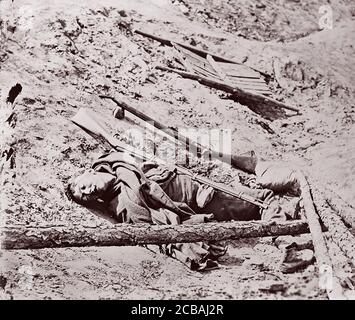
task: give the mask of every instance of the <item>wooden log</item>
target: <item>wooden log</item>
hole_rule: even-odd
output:
[[[269,97],[254,93],[245,91],[245,90],[225,84],[225,83],[213,80],[206,77],[201,76],[168,67],[160,66],[155,67],[160,70],[172,72],[176,73],[185,78],[197,81],[202,84],[216,89],[224,91],[233,95],[244,104],[253,107],[256,105],[263,105],[266,107],[273,107],[286,109],[294,111],[300,113],[298,109],[286,105],[280,102]]]
[[[340,216],[337,215],[332,208],[327,202],[322,193],[318,188],[314,188],[312,187],[311,191],[317,211],[322,221],[328,230],[331,238],[334,243],[338,245],[338,246],[351,261],[355,267],[355,237],[350,231],[344,224]]]
[[[2,249],[31,249],[73,247],[104,246],[130,246],[148,244],[157,244],[195,242],[204,241],[262,237],[308,233],[307,223],[300,221],[295,221],[282,223],[253,221],[251,222],[235,222],[213,223],[170,225],[130,224],[117,224],[112,226],[102,227],[90,227],[71,228],[59,226],[37,227],[13,226],[5,226],[1,230]]]
[[[329,299],[334,300],[345,298],[342,286],[341,287],[340,281],[334,274],[334,268],[331,260],[328,251],[323,235],[322,230],[317,213],[315,209],[309,185],[307,180],[303,173],[299,170],[297,175],[301,190],[301,194],[308,224],[311,235],[319,273],[319,282],[323,289],[327,292]]]
[[[320,192],[322,193],[323,197],[328,204],[341,218],[345,223],[348,226],[354,230],[355,230],[355,208],[345,201],[338,195],[326,189],[322,189]]]
[[[309,177],[309,180],[312,187],[312,193],[314,192],[316,197],[320,204],[325,204],[329,206],[332,211],[339,215],[344,222],[346,226],[355,230],[355,209],[352,205],[348,203],[343,199],[336,193],[328,188],[325,184],[318,179],[316,179],[313,177]]]

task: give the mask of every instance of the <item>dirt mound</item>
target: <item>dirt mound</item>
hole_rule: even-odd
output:
[[[185,15],[191,20],[202,22],[207,25],[238,37],[254,40],[265,41],[275,40],[280,42],[287,41],[293,41],[320,30],[319,22],[325,13],[336,7],[336,10],[332,10],[332,19],[333,23],[337,23],[346,18],[351,18],[354,13],[351,1],[345,1],[335,3],[331,2],[326,7],[323,2],[318,0],[306,1],[297,0],[259,1],[254,3],[249,1],[221,1],[221,0],[210,2],[202,0],[185,1],[183,0],[173,0],[172,3]]]
[[[10,87],[18,81],[23,85],[23,91],[16,104],[17,120],[14,146],[16,150],[16,164],[12,179],[6,182],[7,207],[2,208],[8,224],[93,226],[108,223],[66,200],[64,193],[65,182],[80,169],[87,167],[102,150],[101,146],[68,121],[82,106],[96,111],[113,132],[128,140],[128,129],[142,128],[137,120],[120,121],[112,118],[113,105],[98,98],[98,94],[111,94],[128,101],[169,126],[212,129],[227,128],[232,132],[232,152],[242,152],[254,149],[260,156],[270,159],[283,159],[305,166],[315,172],[341,196],[354,204],[355,200],[352,190],[354,151],[354,67],[350,59],[354,55],[350,1],[331,4],[335,12],[334,29],[318,32],[318,1],[265,1],[251,5],[245,1],[115,1],[111,0],[78,2],[67,0],[50,4],[46,1],[9,1],[1,18],[0,77],[2,102]],[[231,242],[229,254],[224,260],[222,269],[205,274],[191,272],[178,262],[137,247],[18,251],[2,253],[2,276],[6,280],[5,291],[8,298],[185,298],[235,299],[240,298],[325,298],[319,293],[316,273],[312,265],[303,272],[284,276],[273,262],[281,260],[282,252],[272,245],[271,239]],[[164,36],[172,35],[193,45],[232,57],[269,74],[269,85],[276,97],[301,108],[301,115],[271,120],[230,99],[225,94],[172,74],[155,70],[155,65],[175,62],[171,49],[132,33],[132,28],[143,28]],[[204,167],[197,164],[193,169],[207,174],[215,180],[233,185],[244,178],[240,173],[223,166]],[[26,8],[29,18],[23,21],[21,8]]]

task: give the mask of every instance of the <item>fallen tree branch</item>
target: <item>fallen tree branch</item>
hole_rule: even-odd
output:
[[[336,193],[332,191],[328,188],[321,182],[313,177],[310,177],[309,181],[310,181],[312,188],[312,194],[314,193],[315,197],[317,197],[317,203],[324,204],[334,211],[338,215],[339,215],[346,225],[351,228],[355,229],[355,208],[348,203],[343,199]]]
[[[344,224],[341,217],[334,213],[334,211],[331,207],[327,202],[320,190],[316,188],[311,188],[312,195],[318,213],[321,219],[328,230],[331,238],[334,242],[344,253],[351,261],[355,267],[355,237],[350,231]]]
[[[300,184],[302,197],[307,220],[312,239],[319,275],[319,283],[322,290],[323,288],[327,292],[329,299],[343,299],[344,297],[343,289],[338,278],[334,274],[334,270],[323,235],[322,230],[316,210],[313,201],[309,185],[307,180],[303,173],[299,170],[298,175],[298,180]]]
[[[295,221],[282,223],[254,221],[250,222],[235,222],[169,225],[129,224],[118,224],[113,226],[89,228],[73,228],[53,226],[49,227],[41,227],[7,226],[1,229],[2,249],[30,249],[72,247],[103,246],[128,246],[148,244],[158,244],[175,243],[233,239],[302,234],[308,232],[307,223],[300,221]]]
[[[173,72],[178,74],[184,78],[195,80],[204,85],[232,94],[237,98],[244,104],[249,106],[262,105],[266,107],[273,107],[286,109],[294,111],[299,113],[299,110],[293,107],[288,106],[276,100],[269,97],[246,91],[242,89],[205,77],[191,73],[163,66],[157,66],[156,68],[160,70],[166,71]]]

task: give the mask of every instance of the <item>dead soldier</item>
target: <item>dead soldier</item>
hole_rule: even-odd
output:
[[[262,209],[258,206],[197,182],[189,175],[181,174],[166,166],[150,162],[138,164],[125,153],[114,151],[100,157],[93,163],[92,168],[69,181],[66,191],[68,198],[85,207],[96,214],[109,220],[114,223],[180,224],[236,220],[240,221],[257,220],[273,220],[282,221],[299,218],[298,211],[294,208],[290,210],[281,210],[273,191],[269,189],[252,189],[241,185],[236,190],[269,204],[268,209]],[[173,244],[160,246],[160,250],[171,256],[176,258],[188,265],[193,270],[210,270],[218,267],[217,259],[226,253],[226,247],[220,243],[207,242],[209,243],[195,243]],[[282,265],[284,272],[291,272],[296,270],[302,265],[310,264],[314,255],[303,251],[288,250]],[[268,167],[264,165],[260,167],[259,177],[262,183],[272,185],[276,189],[281,186],[278,182],[274,183],[267,177]],[[292,176],[287,183],[292,183]]]

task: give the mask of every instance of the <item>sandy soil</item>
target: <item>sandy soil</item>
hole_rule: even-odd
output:
[[[80,168],[86,167],[102,151],[99,145],[69,121],[81,106],[95,110],[114,133],[124,134],[130,128],[140,126],[136,120],[120,121],[111,118],[113,105],[98,98],[96,94],[107,93],[126,99],[157,119],[171,126],[203,128],[228,128],[233,130],[233,152],[242,152],[254,149],[260,156],[271,159],[281,159],[302,165],[355,207],[355,196],[353,190],[355,152],[354,105],[355,82],[354,47],[355,8],[351,1],[328,1],[333,10],[333,30],[320,30],[318,25],[320,1],[259,1],[252,4],[248,1],[179,1],[158,0],[114,1],[35,1],[1,1],[0,92],[3,102],[9,89],[18,81],[24,88],[16,106],[18,120],[15,133],[16,165],[13,178],[6,181],[7,206],[1,208],[8,224],[93,226],[108,223],[65,199],[62,184]],[[52,299],[156,299],[184,298],[245,299],[324,299],[325,295],[319,291],[317,274],[313,265],[304,271],[290,275],[280,273],[276,261],[281,260],[282,252],[272,245],[270,239],[231,242],[229,252],[222,262],[222,269],[201,274],[189,271],[179,262],[139,247],[38,250],[2,252],[1,286],[3,298],[25,299],[29,298]],[[172,37],[250,65],[270,75],[269,85],[277,97],[302,110],[301,116],[271,118],[265,110],[256,112],[230,99],[224,94],[173,74],[163,73],[154,69],[157,64],[174,63],[171,49],[131,33],[132,27],[160,35]],[[239,172],[215,166],[209,173],[216,180],[231,184],[238,180]],[[343,272],[347,271],[338,249],[332,247],[333,260]]]

